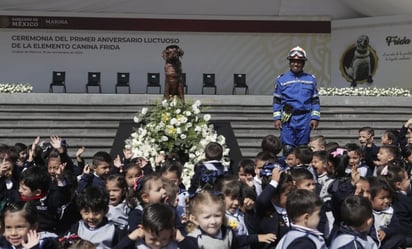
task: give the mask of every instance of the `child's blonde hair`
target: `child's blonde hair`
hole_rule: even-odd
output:
[[[219,209],[224,215],[225,211],[225,206],[224,202],[223,197],[221,194],[210,192],[212,191],[199,191],[190,201],[187,215],[188,217],[192,216],[196,216],[200,214],[205,208],[207,209],[211,204],[215,204],[219,205]],[[188,232],[192,232],[196,227],[193,223],[190,222],[187,226],[187,228]]]

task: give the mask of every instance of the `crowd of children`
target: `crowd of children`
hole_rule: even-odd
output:
[[[86,164],[82,158],[84,147],[78,149],[73,160],[68,154],[65,141],[55,135],[43,143],[38,137],[30,146],[19,143],[13,146],[0,145],[0,203],[1,225],[0,249],[108,248],[123,249],[135,248],[168,249],[178,248],[225,249],[288,249],[296,248],[321,249],[325,248],[342,249],[357,248],[362,249],[394,249],[412,246],[412,193],[410,182],[412,159],[412,118],[398,131],[391,129],[385,131],[379,145],[375,142],[374,131],[371,127],[360,128],[358,142],[340,145],[335,142],[329,142],[321,135],[312,137],[309,144],[283,151],[279,138],[271,134],[262,139],[261,150],[254,159],[242,159],[239,164],[226,167],[221,164],[223,149],[218,143],[209,143],[205,150],[205,159],[200,157],[189,186],[182,185],[183,164],[176,155],[161,154],[156,160],[156,165],[150,165],[148,158],[134,158],[128,149],[114,159],[104,150],[94,154],[91,165]]]

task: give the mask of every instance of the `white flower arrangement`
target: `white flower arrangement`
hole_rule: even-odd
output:
[[[134,118],[134,122],[139,125],[135,132],[131,134],[130,138],[125,141],[125,145],[126,149],[131,149],[134,157],[143,157],[150,161],[151,165],[154,166],[156,157],[161,153],[176,153],[180,155],[184,154],[185,163],[183,168],[182,179],[183,184],[188,188],[190,184],[190,180],[194,173],[194,167],[196,163],[205,158],[204,150],[206,145],[211,142],[216,142],[222,145],[224,151],[222,164],[228,167],[230,162],[229,155],[229,149],[226,144],[224,136],[217,134],[212,125],[207,123],[211,118],[211,114],[205,114],[201,117],[201,103],[198,99],[193,104],[183,103],[177,98],[172,98],[169,100],[164,100],[150,109],[144,107]]]
[[[351,87],[341,88],[330,88],[320,87],[318,92],[320,96],[401,96],[410,97],[411,93],[409,89],[397,88],[382,88],[370,87],[362,88],[364,87],[355,88]]]
[[[22,83],[0,83],[0,93],[31,93],[33,89],[33,88],[30,84]]]

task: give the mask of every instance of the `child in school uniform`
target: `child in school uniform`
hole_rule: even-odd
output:
[[[319,194],[323,201],[326,202],[330,200],[331,196],[329,192],[328,191],[329,185],[333,182],[334,178],[331,176],[332,174],[330,167],[328,163],[328,153],[324,150],[314,151],[311,164],[314,169],[316,170],[318,177],[318,182],[320,186],[320,190]]]
[[[19,191],[21,200],[26,202],[31,201],[35,206],[38,213],[39,231],[48,234],[44,236],[57,237],[58,229],[60,225],[60,218],[62,214],[61,210],[62,206],[68,203],[70,196],[70,192],[60,171],[55,174],[56,185],[51,184],[52,180],[46,169],[38,166],[33,166],[22,172],[20,179]]]
[[[293,149],[293,152],[295,156],[298,163],[294,168],[304,168],[310,171],[310,172],[313,176],[314,181],[318,182],[317,181],[318,176],[314,168],[312,167],[311,162],[313,157],[313,153],[311,149],[307,146],[301,145]]]
[[[228,174],[228,169],[220,162],[223,158],[223,147],[219,143],[211,142],[205,146],[205,161],[201,162],[195,166],[195,172],[192,177],[190,186],[188,190],[190,196],[194,195],[197,191],[203,188],[206,184],[213,185],[219,177]]]
[[[8,203],[5,207],[4,214],[3,212],[1,222],[2,232],[2,236],[0,236],[0,248],[4,249],[58,249],[58,243],[56,239],[48,237],[43,237],[41,233],[38,233],[38,224],[36,208],[32,203],[28,202]]]
[[[262,193],[263,189],[261,172],[264,166],[270,163],[274,163],[275,162],[275,158],[272,153],[266,151],[262,151],[257,154],[255,158],[255,175],[253,179],[253,184],[256,192],[258,196]]]
[[[232,176],[228,176],[218,180],[215,185],[215,191],[222,194],[224,199],[225,209],[226,225],[230,227],[234,232],[235,236],[242,235],[248,235],[249,233],[245,222],[245,218],[244,214],[240,209],[241,205],[243,201],[241,189],[238,179]],[[244,249],[251,248],[248,246],[244,247]]]
[[[395,194],[389,184],[385,181],[381,179],[377,178],[371,178],[370,181],[370,190],[374,219],[374,226],[377,233],[378,238],[381,244],[380,249],[386,249],[397,248],[403,241],[403,236],[400,235],[400,224],[397,216],[391,204]]]
[[[161,176],[157,174],[150,174],[139,178],[136,181],[134,190],[133,194],[133,198],[129,199],[129,205],[134,208],[130,212],[128,216],[128,228],[129,232],[135,230],[141,222],[144,206],[155,203],[164,202],[167,200],[167,194]]]
[[[167,159],[164,163],[159,172],[163,178],[165,178],[171,181],[178,188],[177,199],[176,214],[177,220],[181,221],[186,219],[186,208],[189,196],[189,194],[182,182],[182,174],[183,166],[179,161],[175,160]],[[175,200],[170,200],[173,201]]]
[[[106,189],[109,195],[109,209],[106,217],[116,225],[122,229],[127,228],[128,226],[128,215],[130,211],[130,207],[127,204],[126,199],[127,189],[127,185],[125,179],[123,175],[115,174],[111,174],[106,180]]]
[[[255,189],[254,182],[254,177],[256,176],[255,169],[255,163],[253,160],[249,159],[243,159],[239,162],[238,167],[238,175],[239,181],[243,182],[253,189]]]
[[[252,248],[274,248],[281,237],[289,231],[290,227],[290,222],[285,208],[287,196],[294,187],[292,178],[289,174],[282,172],[280,168],[274,168],[271,173],[272,174],[262,177],[270,179],[270,183],[265,186],[262,193],[257,198],[255,204],[255,219],[257,226],[253,229],[253,233],[261,234],[270,233],[276,234],[277,239],[269,245],[263,244],[262,243]]]
[[[0,155],[0,212],[2,211],[2,207],[4,207],[6,203],[10,202],[14,202],[19,200],[18,184],[16,180],[13,176],[14,167],[14,161],[11,155],[12,152],[8,149],[5,149]]]
[[[175,213],[172,207],[163,203],[155,203],[149,205],[144,208],[141,225],[127,236],[122,239],[122,241],[113,249],[126,249],[130,248],[145,249],[156,249],[160,248],[165,249],[178,249],[177,243],[174,241],[175,237],[176,228],[174,227],[175,223]]]
[[[313,152],[319,151],[326,150],[326,138],[322,135],[317,135],[310,138],[309,146]]]
[[[105,189],[105,180],[109,175],[112,162],[112,159],[109,153],[103,151],[99,151],[93,155],[93,172],[91,172],[91,169],[87,166],[84,167],[83,174],[80,179],[78,183],[77,192],[80,193],[88,186],[97,186]]]
[[[349,143],[344,147],[346,147],[348,155],[349,163],[345,170],[345,173],[349,175],[351,172],[352,167],[356,166],[358,171],[359,171],[360,176],[363,177],[372,176],[372,172],[369,167],[364,161],[363,157],[363,153],[361,147],[358,145],[354,143]]]
[[[375,168],[372,175],[376,176],[381,175],[382,170],[388,165],[393,164],[397,164],[399,161],[400,151],[398,147],[399,146],[391,145],[382,145],[379,149],[377,156],[377,160],[373,163],[375,163]]]
[[[189,232],[187,236],[183,237],[178,233],[176,238],[180,249],[214,249],[218,248],[233,249],[237,249],[250,244],[260,242],[265,243],[269,243],[275,240],[276,236],[273,233],[256,235],[242,235],[236,236],[231,228],[224,224],[225,210],[225,205],[221,196],[211,192],[203,191],[196,194],[196,196],[191,200],[189,210],[191,219],[191,223],[188,229]]]
[[[336,235],[332,240],[331,245],[328,249],[350,249],[354,248],[361,249],[378,249],[377,242],[367,234],[373,225],[372,203],[367,199],[358,195],[356,196],[348,196],[343,202],[341,208],[341,216],[343,221],[343,225],[341,225]]]
[[[400,228],[400,234],[405,237],[405,242],[404,246],[409,248],[412,244],[412,198],[408,194],[410,191],[411,186],[410,181],[410,177],[408,174],[406,169],[399,166],[393,166],[387,168],[387,174],[382,176],[390,185],[396,192],[396,197],[393,202],[393,208],[395,213],[399,220]]]
[[[377,156],[379,149],[379,147],[375,144],[374,140],[375,132],[373,128],[369,127],[363,127],[359,129],[359,135],[358,140],[363,152],[365,162],[370,168],[373,173],[375,169],[375,163],[373,162],[377,160]]]
[[[299,167],[294,167],[296,168],[292,168],[289,172],[293,180],[295,188],[300,189],[306,189],[313,192],[316,192],[317,184],[317,182],[313,179],[313,175],[308,169]]]
[[[322,206],[322,201],[318,195],[311,191],[303,189],[297,189],[288,194],[286,205],[288,216],[291,221],[291,228],[286,235],[284,235],[277,245],[276,249],[291,249],[295,248],[316,249],[327,249],[322,233],[317,230],[320,218],[319,214]]]
[[[64,237],[69,237],[73,235],[77,235],[83,239],[91,242],[99,249],[111,249],[124,237],[126,233],[105,217],[109,209],[109,195],[105,188],[91,186],[87,188],[78,196],[77,201],[82,219],[73,225],[68,234]]]

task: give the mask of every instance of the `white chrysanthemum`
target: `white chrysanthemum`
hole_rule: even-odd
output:
[[[225,137],[223,135],[219,135],[217,138],[217,142],[221,144],[225,144],[226,140],[225,142]]]
[[[175,112],[176,114],[180,114],[181,112],[181,110],[180,109],[176,109]]]
[[[193,112],[195,115],[198,115],[200,113],[200,109],[194,109]],[[196,118],[197,118],[198,117],[196,117]]]
[[[175,118],[172,118],[170,121],[171,126],[172,125],[176,125],[178,122],[179,121]]]
[[[185,124],[188,120],[185,116],[181,115],[179,115],[177,119],[180,124],[183,124],[181,123]]]
[[[180,134],[180,138],[184,140],[185,139],[187,138],[186,134]],[[179,133],[178,132],[178,134],[179,134]]]
[[[143,109],[142,107],[141,114],[143,115],[147,114],[148,108],[144,107]]]
[[[203,119],[207,122],[211,119],[211,115],[209,114],[205,114],[203,117]]]
[[[202,132],[202,127],[200,126],[196,126],[194,129],[195,132],[198,133]]]
[[[193,104],[194,106],[199,107],[200,107],[201,103],[201,101],[200,100],[196,100]]]
[[[139,127],[138,129],[138,133],[141,134],[139,135],[143,137],[146,136],[147,132],[147,130],[141,127]]]
[[[162,136],[161,139],[164,143],[165,142],[169,140],[167,136]]]

